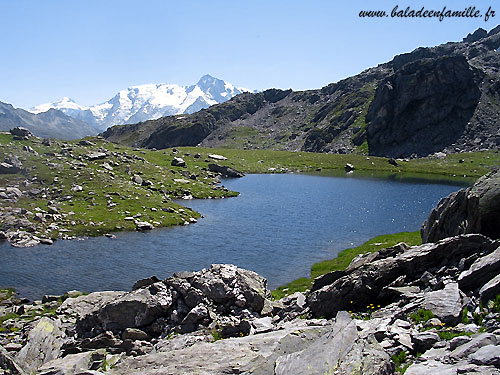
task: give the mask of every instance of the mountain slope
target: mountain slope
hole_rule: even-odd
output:
[[[32,113],[40,113],[52,108],[59,110],[70,116],[88,123],[98,129],[103,130],[113,125],[138,122],[175,114],[192,113],[215,104],[223,102],[241,93],[249,90],[236,87],[229,83],[206,74],[195,85],[187,86],[181,86],[174,84],[148,84],[129,87],[128,89],[119,91],[114,97],[104,103],[88,107],[82,106],[67,97],[52,103],[43,104],[31,109]]]
[[[0,102],[0,131],[6,131],[18,126],[27,128],[34,134],[40,137],[49,138],[58,138],[68,140],[82,138],[91,135],[95,135],[97,130],[86,123],[68,116],[60,111],[53,109],[47,111],[39,114],[34,114],[21,109],[15,109],[12,105]]]
[[[488,33],[484,30],[471,34],[461,42],[450,43],[430,48],[419,48],[412,52],[396,56],[392,61],[367,70],[357,75],[315,90],[297,92],[272,89],[256,94],[245,93],[226,102],[187,116],[172,116],[130,125],[110,128],[103,135],[109,140],[142,147],[161,148],[185,145],[198,145],[212,147],[260,148],[341,153],[361,152],[374,155],[396,157],[421,156],[440,151],[467,151],[498,147],[500,140],[498,121],[500,115],[500,30],[499,26]]]

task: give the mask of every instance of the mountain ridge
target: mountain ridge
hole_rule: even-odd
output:
[[[133,123],[162,117],[167,115],[184,114],[192,113],[215,104],[223,102],[241,93],[251,91],[247,89],[238,87],[207,74],[200,78],[196,84],[185,86],[164,83],[136,85],[120,91],[106,102],[90,106],[83,106],[78,104],[73,100],[67,97],[51,103],[42,104],[30,109],[31,113],[40,113],[52,108],[60,110],[67,115],[85,122],[97,129],[103,131],[110,126],[128,123]]]
[[[84,122],[73,118],[56,109],[51,109],[45,112],[37,114],[32,113],[20,108],[15,108],[10,104],[0,102],[0,131],[7,131],[15,127],[19,126],[27,128],[34,134],[40,137],[47,138],[55,137],[68,140],[81,138],[96,134],[97,130]]]
[[[433,47],[423,47],[396,56],[390,61],[368,69],[356,75],[314,90],[300,91],[271,89],[256,94],[244,93],[225,102],[186,116],[172,116],[125,126],[114,126],[102,134],[108,140],[138,147],[157,148],[188,146],[220,147],[340,153],[360,153],[393,157],[425,156],[440,151],[448,152],[469,151],[499,147],[500,139],[497,120],[500,116],[500,25],[488,33],[484,30],[470,34],[461,42],[452,42]]]

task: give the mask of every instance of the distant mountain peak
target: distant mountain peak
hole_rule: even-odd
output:
[[[195,85],[187,86],[181,86],[176,84],[154,83],[132,86],[120,91],[107,102],[91,106],[81,106],[69,97],[64,97],[57,101],[40,105],[29,110],[34,113],[45,112],[52,108],[60,110],[67,115],[85,122],[100,130],[104,130],[110,126],[128,123],[134,123],[151,119],[155,119],[166,116],[187,113],[192,113],[215,104],[224,102],[241,93],[251,91],[247,89],[237,87],[223,80],[214,77],[209,74],[204,74]]]

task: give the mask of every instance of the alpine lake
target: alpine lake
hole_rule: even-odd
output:
[[[359,245],[376,235],[418,230],[440,199],[466,185],[465,181],[435,180],[416,178],[395,178],[355,173],[357,174],[251,174],[239,179],[223,179],[223,185],[231,190],[240,192],[239,197],[223,199],[189,200],[180,202],[204,215],[196,224],[154,230],[146,232],[124,232],[116,234],[115,240],[105,237],[84,238],[68,241],[56,241],[52,246],[42,245],[30,248],[13,248],[6,242],[0,244],[0,285],[12,287],[23,297],[37,299],[46,294],[62,294],[70,289],[88,292],[104,290],[130,290],[135,281],[153,275],[165,278],[178,271],[193,271],[208,267],[214,263],[230,263],[256,272],[267,278],[269,288],[273,289],[301,276],[308,276],[312,263],[333,258],[344,249]]]

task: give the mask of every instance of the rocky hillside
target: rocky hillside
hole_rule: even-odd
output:
[[[297,92],[272,89],[256,94],[246,93],[239,95],[227,102],[190,115],[164,117],[157,120],[110,128],[103,135],[109,140],[129,145],[151,148],[163,148],[183,145],[256,149],[260,148],[284,150],[338,153],[368,153],[372,155],[395,157],[423,156],[440,151],[453,152],[497,148],[500,144],[498,120],[500,112],[500,26],[488,32],[480,29],[460,42],[446,44],[430,48],[419,48],[412,52],[396,56],[392,61],[367,70],[357,75],[316,90]]]
[[[12,105],[0,102],[0,131],[7,131],[16,127],[23,127],[28,129],[34,134],[40,137],[49,138],[56,138],[68,140],[76,139],[97,134],[97,130],[86,123],[68,116],[58,110],[52,109],[39,114],[34,114],[22,109],[15,109]]]
[[[129,292],[121,291],[94,292],[88,295],[73,291],[61,296],[47,296],[33,303],[17,298],[9,289],[0,293],[0,369],[5,374],[172,374],[218,374],[307,375],[342,374],[383,375],[402,374],[500,374],[500,232],[496,231],[487,236],[482,228],[475,227],[474,233],[449,236],[446,230],[434,230],[434,241],[411,247],[403,243],[379,251],[357,256],[345,270],[332,272],[316,279],[312,289],[304,294],[299,292],[280,300],[272,301],[264,278],[253,272],[230,265],[217,264],[197,272],[180,272],[165,280],[151,277],[137,281]],[[460,223],[460,213],[468,211],[473,200],[490,202],[475,216],[478,223],[490,212],[500,215],[497,203],[500,199],[500,172],[491,172],[466,191],[466,199],[452,195],[440,203],[438,210],[454,223]],[[423,234],[438,221],[433,213],[424,226]]]

